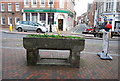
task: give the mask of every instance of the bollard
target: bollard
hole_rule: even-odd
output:
[[[57,26],[56,29],[59,36],[60,34],[60,32]]]
[[[9,29],[10,32],[12,32],[12,24],[10,24]]]

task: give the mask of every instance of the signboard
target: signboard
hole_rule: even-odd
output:
[[[104,29],[103,32],[103,50],[106,55],[108,53],[109,43],[109,32],[106,32]]]
[[[50,12],[50,9],[33,9],[35,10],[31,9],[27,10],[28,9],[25,10],[24,8],[23,12]],[[52,9],[51,12],[55,12],[64,13],[70,14],[68,15],[72,16],[74,15],[71,11],[63,10]]]

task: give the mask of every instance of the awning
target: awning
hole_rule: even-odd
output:
[[[50,12],[50,9],[33,9],[35,10],[31,9],[24,9],[23,12]],[[52,9],[51,12],[54,12],[65,13],[69,14],[71,16],[75,15],[71,12],[66,10],[62,10]]]

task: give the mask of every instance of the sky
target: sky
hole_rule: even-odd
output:
[[[87,9],[88,3],[92,3],[94,1],[92,0],[81,0],[77,1],[75,6],[75,10],[77,14],[77,16],[79,16],[85,12],[87,12]]]

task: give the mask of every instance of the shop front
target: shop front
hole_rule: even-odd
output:
[[[73,23],[69,23],[68,17],[69,19],[69,16],[72,20],[74,18],[73,15],[73,13],[69,11],[65,10],[57,10],[55,9],[51,10],[51,13],[50,12],[50,10],[36,9],[35,10],[31,9],[24,9],[23,12],[23,21],[32,21],[37,22],[43,24],[44,24],[49,27],[51,21],[52,25],[52,31],[58,31],[56,30],[57,28],[61,31],[65,31],[69,29],[66,27],[71,26],[73,25],[69,25]]]

